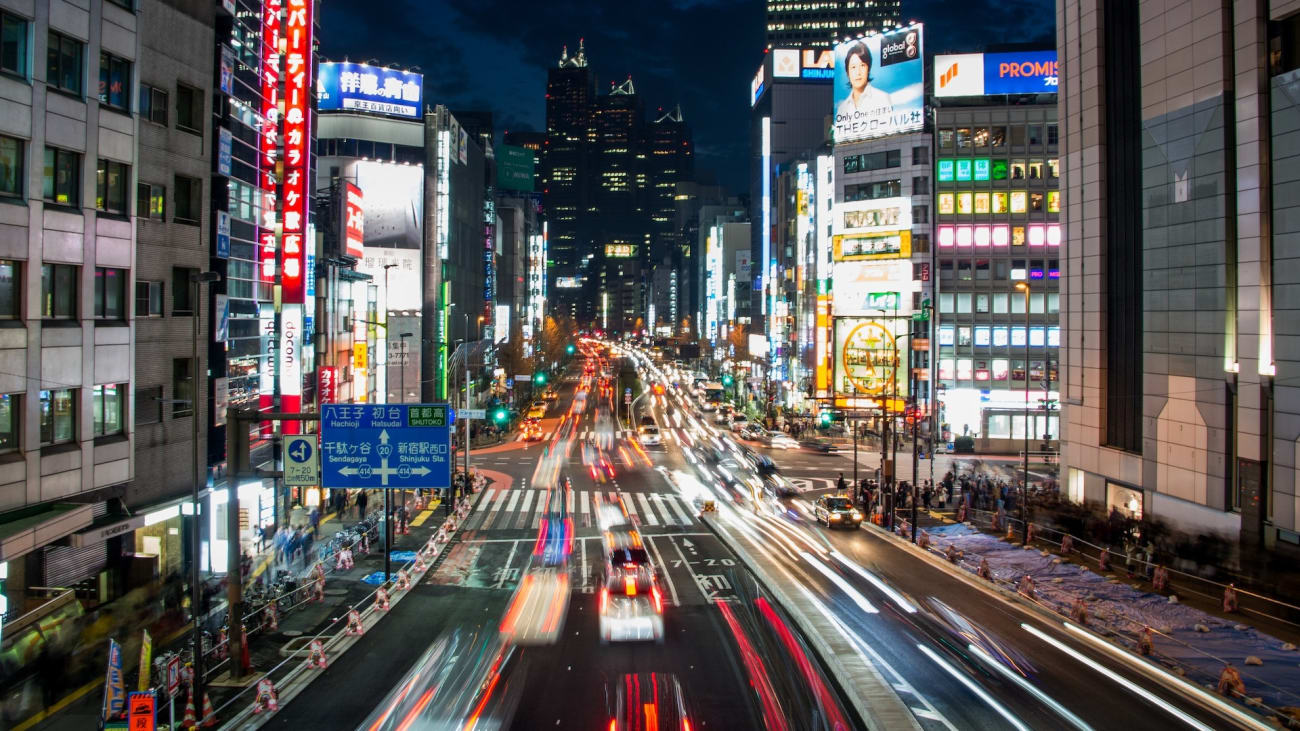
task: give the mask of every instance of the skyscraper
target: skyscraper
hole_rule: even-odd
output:
[[[653,305],[653,317],[647,311],[647,327],[654,328],[656,321],[669,324],[679,321],[680,315],[687,312],[677,293],[687,291],[690,267],[690,248],[675,222],[675,201],[677,185],[692,179],[694,170],[693,145],[690,128],[685,122],[679,106],[667,112],[660,111],[658,118],[648,126],[647,143],[648,190],[646,206],[650,224],[651,239],[648,255],[654,276],[650,282],[649,305]]]
[[[593,183],[589,216],[594,246],[589,254],[598,266],[600,290],[599,303],[594,297],[589,304],[599,306],[599,318],[615,330],[635,327],[636,319],[644,319],[646,285],[643,274],[647,269],[650,234],[646,205],[647,176],[644,115],[641,101],[630,78],[596,99],[592,118],[593,140],[591,178]]]
[[[902,23],[901,0],[814,0],[810,2],[799,0],[767,0],[766,44],[768,48],[829,48],[836,39],[879,31]]]
[[[549,253],[554,265],[550,270],[549,289],[555,293],[552,309],[574,316],[579,315],[579,304],[585,302],[590,309],[592,295],[582,296],[593,283],[579,288],[556,288],[556,278],[563,277],[568,281],[585,282],[588,276],[583,257],[590,247],[590,234],[584,225],[586,212],[590,206],[588,172],[592,109],[595,96],[594,78],[586,60],[584,47],[581,40],[577,54],[571,57],[565,48],[557,65],[548,71],[546,106],[546,139],[541,158],[541,179],[544,205],[549,223]]]

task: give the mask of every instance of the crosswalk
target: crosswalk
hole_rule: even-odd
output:
[[[585,490],[575,490],[570,493],[568,507],[576,528],[589,528],[596,530],[595,514],[598,499],[617,500],[620,496],[634,524],[644,527],[667,528],[698,527],[694,509],[676,494]],[[469,530],[504,530],[538,528],[545,506],[546,489],[516,488],[489,488],[476,507],[465,527]]]
[[[574,438],[580,441],[589,441],[597,439],[599,432],[593,429],[582,429],[574,432]],[[636,436],[635,430],[625,429],[620,430],[614,430],[612,433],[615,438],[630,439]],[[553,430],[543,433],[539,441],[549,442],[554,438],[558,430]],[[515,442],[519,442],[524,441],[524,435],[521,433],[516,436]]]

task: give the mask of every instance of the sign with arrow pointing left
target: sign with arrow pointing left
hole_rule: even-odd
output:
[[[328,488],[445,488],[450,486],[451,466],[449,412],[447,404],[324,404],[321,413],[321,440],[320,447],[322,486]]]

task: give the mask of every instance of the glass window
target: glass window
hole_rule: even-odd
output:
[[[1055,179],[1059,178],[1059,160],[1054,158],[1047,160],[1047,171],[1049,179]]]
[[[162,407],[163,391],[162,386],[142,387],[137,385],[133,412],[136,425],[157,423],[162,421]]]
[[[956,140],[957,148],[962,149],[969,149],[971,146],[971,132],[970,128],[958,128],[956,131]]]
[[[165,126],[168,122],[168,112],[169,106],[168,93],[164,90],[142,84],[140,88],[139,110],[141,118],[151,122]]]
[[[1050,146],[1056,146],[1059,142],[1059,131],[1057,125],[1053,124],[1054,125],[1047,125],[1047,134],[1046,143]]]
[[[914,253],[928,253],[930,249],[930,235],[927,233],[914,233],[912,237],[912,249]]]
[[[989,146],[989,129],[985,127],[974,128],[973,141],[975,147],[984,148]]]
[[[986,347],[990,345],[991,334],[989,326],[976,326],[974,329],[974,345],[978,347]]]
[[[954,375],[954,360],[949,358],[939,359],[939,378],[942,380],[951,380]]]
[[[260,206],[260,190],[252,186],[244,184],[231,178],[228,185],[230,213],[232,217],[252,223],[258,223],[258,210]],[[854,186],[846,186],[846,195],[849,188]]]
[[[0,319],[11,320],[21,318],[21,283],[22,263],[14,260],[0,260]]]
[[[0,135],[0,196],[13,197],[22,197],[24,193],[25,167],[25,142],[21,139]]]
[[[84,44],[79,41],[50,30],[47,52],[47,84],[57,89],[78,95],[82,94],[82,68],[84,49]]]
[[[956,293],[957,297],[957,310],[958,314],[968,314],[972,312],[972,293]]]
[[[991,438],[1010,438],[1010,419],[1009,415],[1003,414],[990,414],[988,420],[987,435]],[[994,361],[995,365],[994,370],[994,380],[998,380],[996,377],[996,365],[999,361]],[[1005,379],[1005,370],[1003,376]]]
[[[978,281],[988,281],[990,278],[990,261],[987,259],[982,259],[975,262],[975,279]],[[987,311],[987,309],[982,310],[976,310],[979,311]]]
[[[46,201],[60,205],[76,207],[80,205],[80,154],[52,147],[45,147],[44,159],[43,194]]]
[[[1030,310],[1031,314],[1043,314],[1045,305],[1045,293],[1032,293],[1030,297]]]
[[[2,394],[0,398],[0,452],[10,452],[18,449],[20,444],[21,428],[21,396],[16,394]]]
[[[961,192],[956,194],[957,206],[957,212],[960,214],[973,214],[973,192]]]
[[[118,434],[123,431],[123,411],[125,396],[128,390],[128,384],[94,385],[92,393],[93,436],[98,437]]]
[[[952,293],[939,293],[939,312],[942,314],[951,314],[954,310],[954,298]]]
[[[1050,213],[1059,213],[1060,209],[1060,191],[1049,191],[1047,194],[1047,211]]]
[[[941,326],[939,329],[939,346],[952,346],[955,341],[955,327],[948,325],[950,326]]]
[[[103,159],[99,159],[97,169],[96,209],[106,213],[120,215],[126,215],[128,211],[128,204],[129,200],[128,189],[130,177],[129,167],[122,163]]]
[[[21,17],[5,12],[0,12],[0,71],[26,78],[28,70],[28,21]]]
[[[1018,314],[1023,315],[1025,312],[1025,297],[1021,292],[1017,291],[1014,296],[1010,297],[1011,311],[1014,314]],[[1023,266],[1023,262],[1016,262],[1021,266]]]
[[[204,96],[203,91],[183,84],[177,84],[177,119],[176,124],[177,128],[196,133],[202,133],[202,127]]]
[[[940,193],[937,197],[939,215],[952,215],[955,210],[955,194],[951,193]]]
[[[995,192],[991,194],[990,205],[990,209],[993,214],[1004,214],[1008,212],[1009,208],[1009,197],[1007,192]]]
[[[1024,180],[1026,177],[1026,164],[1024,160],[1013,160],[1010,164],[1010,179],[1015,180]]]
[[[972,367],[973,361],[970,359],[957,359],[956,378],[959,380],[971,380],[972,376]]]
[[[1044,193],[1033,192],[1029,194],[1029,210],[1034,211],[1042,211],[1044,207]]]
[[[938,263],[939,275],[939,279],[942,281],[952,280],[953,276],[953,262],[949,261],[941,261]]]
[[[1055,314],[1059,313],[1059,295],[1056,293],[1049,293],[1047,296],[1047,312],[1050,314]]]
[[[1005,347],[1008,343],[1008,328],[1004,326],[997,326],[992,329],[992,345],[995,347]]]
[[[60,390],[43,390],[39,391],[40,405],[40,433],[41,447],[71,442],[75,439],[75,422],[77,389],[62,389]]]
[[[125,286],[128,276],[128,271],[124,269],[100,267],[95,269],[94,316],[99,319],[120,320],[125,319],[126,313]]]
[[[175,175],[174,186],[175,195],[173,220],[178,222],[193,223],[200,223],[201,205],[200,199],[201,189],[201,180],[180,175]]]
[[[1006,314],[1008,311],[1008,295],[1005,293],[993,293],[993,314]]]
[[[131,63],[106,52],[101,51],[99,76],[98,97],[101,104],[124,111],[131,111],[129,106],[131,86]]]
[[[190,276],[195,269],[175,267],[173,271],[173,315],[183,314],[189,316],[193,314],[192,305],[192,285],[190,281]]]
[[[163,313],[163,283],[159,281],[153,281],[137,280],[135,286],[135,314],[136,318],[151,317],[161,317]]]
[[[1028,143],[1035,146],[1043,144],[1043,127],[1040,125],[1030,125],[1028,128]]]
[[[917,224],[928,223],[928,205],[917,205],[912,207],[912,216],[913,224]]]
[[[137,199],[136,214],[138,218],[158,220],[164,220],[165,214],[165,186],[156,184],[142,182],[137,185]]]
[[[946,128],[939,131],[939,147],[946,149],[951,149],[954,145],[954,130],[951,128]]]
[[[1021,327],[1014,327],[1010,328],[1011,342],[1012,347],[1024,347],[1026,335],[1025,329],[1022,325]]]
[[[1045,329],[1042,327],[1031,327],[1030,330],[1029,343],[1031,347],[1043,347],[1045,343]],[[1041,373],[1035,375],[1035,377],[1041,377]],[[1041,370],[1041,365],[1036,363],[1037,364]]]
[[[1011,146],[1018,148],[1022,148],[1025,144],[1025,127],[1022,125],[1013,125],[1010,127],[1011,137]]]
[[[990,194],[986,192],[979,192],[974,194],[974,214],[988,214],[990,211]]]
[[[957,328],[957,342],[958,346],[969,346],[971,343],[971,328],[968,326],[961,326]]]
[[[929,152],[929,148],[925,146],[914,146],[912,149],[912,165],[928,165],[930,159]]]
[[[1012,229],[1011,242],[1012,246],[1024,246],[1026,242],[1026,226],[1014,226]]]
[[[194,384],[192,360],[188,358],[173,359],[173,404],[172,417],[190,416],[193,412]]]
[[[912,178],[911,191],[912,195],[929,195],[930,191],[929,176],[915,176]]]
[[[1012,191],[1010,194],[1010,209],[1012,213],[1027,213],[1027,206],[1028,196],[1026,191]]]
[[[1043,176],[1043,160],[1030,160],[1027,164],[1027,169],[1028,179],[1035,180],[1040,180]]]
[[[1000,148],[1006,145],[1006,126],[995,126],[990,129],[989,137],[990,145],[995,148]]]
[[[42,264],[42,319],[73,319],[77,317],[77,309],[78,267],[74,265],[56,264]]]
[[[970,260],[960,260],[957,262],[958,274],[958,279],[962,281],[970,281],[973,279],[972,272],[972,266]]]

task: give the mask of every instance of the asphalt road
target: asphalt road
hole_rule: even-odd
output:
[[[567,384],[544,423],[544,441],[518,442],[470,456],[473,466],[505,477],[480,494],[475,512],[432,570],[358,645],[339,658],[267,724],[275,728],[355,728],[367,718],[438,639],[463,628],[491,632],[500,622],[529,563],[541,518],[545,489],[557,475],[571,479],[575,544],[569,566],[571,593],[562,630],[555,645],[516,647],[501,685],[510,695],[509,702],[489,704],[479,728],[604,728],[609,722],[607,699],[621,675],[635,673],[672,673],[684,688],[693,728],[763,728],[762,699],[751,681],[755,672],[741,645],[756,647],[763,675],[771,675],[777,709],[793,718],[804,715],[800,705],[812,694],[798,673],[778,671],[792,664],[750,602],[759,590],[732,552],[695,517],[697,510],[681,497],[665,473],[689,468],[674,445],[639,449],[611,416],[612,403],[591,397],[576,417],[558,418],[573,409],[574,388]],[[621,495],[662,575],[666,642],[599,644],[596,587],[602,540],[591,502],[597,493]],[[573,445],[556,473],[543,469],[570,440]],[[739,623],[725,621],[717,602],[727,602]],[[595,470],[584,464],[583,448],[588,458],[602,454]]]

